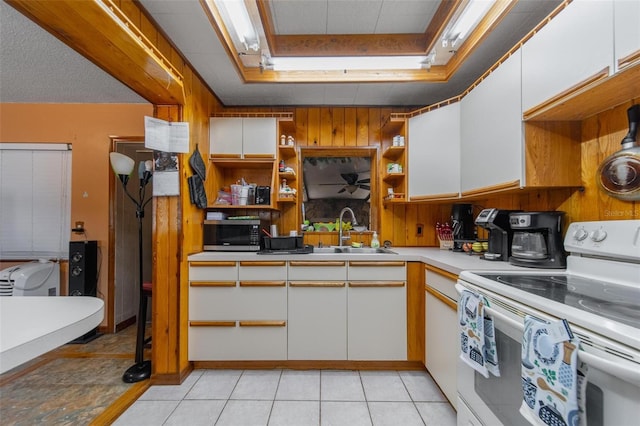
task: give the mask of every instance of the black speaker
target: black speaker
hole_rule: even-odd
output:
[[[97,296],[97,282],[98,276],[97,269],[98,265],[97,246],[97,241],[72,241],[69,245],[69,289],[68,294],[71,296]]]

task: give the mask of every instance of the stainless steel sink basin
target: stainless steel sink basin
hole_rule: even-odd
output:
[[[357,248],[346,246],[331,246],[329,247],[314,247],[313,253],[322,254],[337,254],[341,253],[348,254],[398,254],[391,250],[384,248],[379,248],[365,247]]]

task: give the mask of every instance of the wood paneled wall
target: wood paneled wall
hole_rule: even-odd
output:
[[[153,208],[153,274],[152,361],[152,382],[160,384],[179,384],[191,369],[188,360],[188,256],[202,250],[202,230],[203,212],[190,203],[187,180],[193,173],[189,165],[189,154],[179,154],[180,197],[154,197]],[[190,153],[197,147],[205,160],[209,155],[209,116],[222,108],[218,99],[195,73],[163,34],[158,31],[150,19],[142,13],[133,0],[120,0],[115,2],[126,15],[182,74],[184,78],[184,105],[155,105],[154,116],[169,121],[183,121],[189,123],[190,137]]]

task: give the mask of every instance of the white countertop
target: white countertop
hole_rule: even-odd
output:
[[[44,297],[0,297],[0,374],[60,346],[92,330],[100,324],[104,316],[104,300],[94,297],[78,297],[58,296]]]
[[[394,247],[390,249],[398,254],[345,254],[324,253],[269,255],[262,255],[250,252],[201,252],[188,257],[188,261],[216,261],[233,260],[237,261],[248,260],[272,261],[283,260],[376,260],[385,261],[392,260],[415,261],[431,265],[457,275],[464,270],[519,271],[530,269],[510,264],[503,261],[489,261],[481,259],[479,255],[472,255],[462,252],[454,252],[433,247]]]

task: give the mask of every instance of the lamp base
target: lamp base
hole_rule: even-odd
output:
[[[144,380],[149,379],[151,375],[151,361],[147,360],[135,364],[126,370],[122,378],[125,383],[135,383]]]

